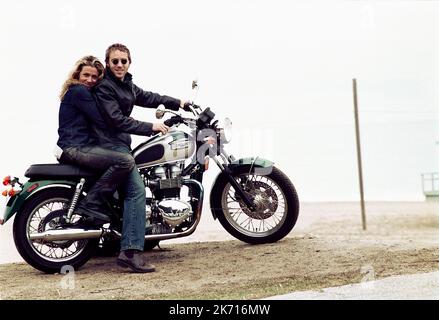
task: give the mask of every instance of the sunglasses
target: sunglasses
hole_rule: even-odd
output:
[[[127,64],[128,60],[126,59],[113,59],[111,60],[112,64],[117,65],[119,62],[119,60],[122,64],[123,65]]]

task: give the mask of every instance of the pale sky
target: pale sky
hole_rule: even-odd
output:
[[[130,47],[133,60],[131,68],[135,83],[144,89],[185,99],[191,99],[190,83],[196,77],[201,85],[196,102],[212,109],[220,118],[227,116],[233,120],[235,136],[229,149],[238,157],[258,155],[274,161],[293,181],[303,201],[354,201],[359,199],[352,94],[352,79],[356,78],[358,82],[365,193],[366,200],[423,200],[420,173],[439,170],[439,114],[438,99],[439,51],[439,3],[431,1],[203,1],[16,1],[2,2],[0,14],[0,56],[2,63],[0,120],[2,124],[2,157],[0,161],[0,176],[10,174],[22,177],[29,164],[55,162],[51,152],[57,140],[59,89],[76,60],[91,53],[103,60],[105,50],[111,43],[120,42]],[[132,115],[141,120],[154,121],[154,111],[138,107]],[[133,147],[145,138],[135,137]],[[214,169],[206,181],[211,181],[215,175]]]

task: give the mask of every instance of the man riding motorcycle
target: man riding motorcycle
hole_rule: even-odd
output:
[[[132,61],[129,49],[121,44],[113,44],[107,48],[105,57],[106,69],[103,81],[96,86],[95,94],[99,109],[110,128],[110,134],[105,134],[109,131],[102,130],[99,139],[102,146],[109,149],[127,154],[131,154],[131,141],[130,134],[144,135],[149,136],[155,131],[159,131],[165,134],[170,129],[166,125],[139,121],[130,117],[134,105],[152,108],[157,108],[161,103],[171,110],[177,110],[184,106],[184,102],[173,98],[142,90],[132,82],[132,76],[128,71]],[[117,260],[119,265],[130,268],[136,272],[142,272],[152,268],[139,265],[137,256],[143,251],[145,231],[145,225],[148,226],[145,215],[145,187],[139,173],[137,169],[131,171],[124,185],[124,209],[121,244],[121,251]],[[151,226],[146,231],[152,232],[158,229]]]

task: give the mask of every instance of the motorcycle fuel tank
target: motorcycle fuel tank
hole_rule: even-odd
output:
[[[133,155],[136,163],[139,169],[159,164],[169,163],[181,161],[191,157],[195,150],[196,145],[194,139],[186,133],[181,131],[171,131],[164,135],[159,134],[141,144],[133,150]]]

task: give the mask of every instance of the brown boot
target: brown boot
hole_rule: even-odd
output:
[[[117,264],[122,267],[126,268],[130,268],[134,272],[140,273],[155,272],[155,267],[147,263],[143,258],[140,251],[134,250],[125,250],[121,251],[117,259]]]

